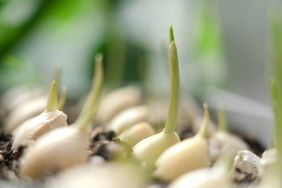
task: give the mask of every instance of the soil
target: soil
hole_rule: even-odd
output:
[[[12,144],[11,135],[7,134],[0,130],[0,179],[11,180],[17,180],[18,174],[17,176],[18,166],[18,161],[21,156],[23,152],[24,148],[22,147],[19,148],[18,151],[12,151],[11,148]]]

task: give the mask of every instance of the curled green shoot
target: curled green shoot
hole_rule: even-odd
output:
[[[58,110],[62,110],[64,108],[66,100],[67,92],[67,88],[65,87],[63,87],[61,94],[59,98],[58,105],[57,103],[57,108]]]
[[[49,94],[47,104],[45,110],[46,111],[48,112],[53,111],[57,109],[57,84],[55,80],[53,80],[50,87],[49,92]]]
[[[225,113],[223,107],[223,106],[221,103],[218,107],[217,117],[218,125],[218,129],[221,131],[227,131],[227,126]]]
[[[271,80],[271,88],[272,104],[274,116],[275,124],[274,135],[275,133],[275,145],[278,155],[278,165],[280,170],[282,170],[282,139],[281,135],[282,131],[282,116],[281,118],[282,112],[282,106],[281,95],[280,95],[276,80],[273,77]]]
[[[90,92],[87,97],[86,102],[85,100],[84,106],[78,118],[75,123],[78,127],[81,130],[85,130],[91,123],[91,122],[93,119],[97,109],[98,99],[99,95],[100,95],[103,82],[104,75],[103,68],[103,57],[101,54],[97,54],[95,58],[95,70],[94,77],[92,81],[92,87]]]
[[[171,133],[175,131],[176,127],[176,123],[178,111],[179,101],[180,86],[178,57],[177,49],[175,44],[173,30],[172,26],[170,26],[170,45],[169,50],[170,76],[170,94],[169,103],[168,118],[165,125],[164,132],[167,133]]]
[[[208,134],[209,122],[210,122],[209,113],[208,106],[205,102],[203,106],[204,108],[204,118],[201,126],[199,131],[198,132],[196,136],[200,136],[201,137],[206,138]]]

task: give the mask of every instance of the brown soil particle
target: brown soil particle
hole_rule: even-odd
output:
[[[22,154],[24,148],[22,147],[19,148],[18,151],[12,151],[11,149],[12,143],[12,139],[11,135],[7,134],[0,130],[0,179],[12,180],[17,179],[18,160]]]

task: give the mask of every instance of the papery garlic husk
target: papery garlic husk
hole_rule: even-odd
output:
[[[67,116],[61,111],[55,110],[49,112],[45,111],[37,116],[24,122],[14,130],[12,134],[14,138],[13,141],[12,148],[13,150],[17,149],[20,145],[26,146],[38,139],[39,137],[53,129],[60,127],[67,126]]]
[[[58,128],[49,132],[42,136],[31,146],[26,150],[20,161],[20,166],[19,171],[21,176],[26,177],[33,179],[38,179],[49,173],[53,171],[58,170],[64,169],[75,165],[83,163],[87,161],[88,157],[89,138],[87,133],[79,130],[75,125],[70,126]]]
[[[46,188],[76,188],[80,187],[85,188],[89,187],[98,188],[144,188],[148,184],[148,180],[145,174],[139,169],[136,166],[129,163],[121,162],[111,162],[103,164],[90,164],[78,166],[65,171],[60,174],[46,183]]]
[[[274,148],[272,148],[267,150],[262,154],[261,163],[262,165],[265,170],[267,170],[271,167],[278,161],[277,150]]]
[[[9,112],[16,108],[18,106],[25,102],[27,102],[34,99],[39,97],[44,96],[44,91],[42,88],[36,87],[32,87],[20,85],[12,88],[5,92],[2,96],[1,103],[3,107],[6,112]]]
[[[148,107],[144,105],[142,106],[133,107],[123,111],[113,118],[113,119],[109,124],[107,128],[109,130],[113,131],[117,134],[119,134],[123,131],[127,129],[135,124],[149,120],[148,119]]]
[[[253,153],[247,150],[240,150],[242,151],[238,151],[236,157],[234,158],[233,169],[233,175],[232,175],[235,182],[240,183],[249,183],[247,184],[253,183],[257,183],[261,178],[263,173],[263,169],[261,163],[261,159]]]
[[[233,187],[231,181],[231,179],[228,173],[223,173],[213,168],[202,168],[204,169],[199,169],[185,174],[178,178],[169,185],[168,188],[229,188]]]
[[[152,129],[151,125],[145,122],[144,122],[133,125],[131,128],[130,128],[122,132],[118,137],[119,139],[127,144],[132,147],[133,146],[143,139],[153,135],[154,134],[154,130]]]
[[[46,106],[47,101],[47,97],[45,96],[43,97],[36,98],[30,101],[25,102],[20,105],[14,110],[11,112],[7,118],[4,123],[4,130],[9,133],[10,133],[18,126],[25,121],[36,116],[43,112]]]
[[[160,155],[156,162],[156,169],[154,173],[154,176],[164,181],[171,181],[186,173],[196,169],[208,167],[210,165],[210,161],[208,151],[208,147],[207,140],[200,136],[195,136],[195,137],[187,139],[169,148]]]
[[[101,123],[104,124],[110,121],[115,116],[122,111],[126,109],[137,105],[140,104],[141,100],[141,92],[139,88],[132,86],[129,86],[115,90],[103,97],[97,112],[96,120]]]
[[[180,142],[180,139],[177,133],[174,132],[170,133],[165,133],[163,130],[162,132],[146,138],[137,143],[133,148],[133,155],[145,165],[145,166],[152,167],[159,156],[168,148],[175,144]]]
[[[214,134],[214,136],[213,134],[209,140],[209,153],[211,162],[213,163],[226,154],[226,152],[230,151],[236,152],[240,150],[248,150],[249,148],[247,144],[242,140],[238,137],[227,132],[223,131],[219,131]]]

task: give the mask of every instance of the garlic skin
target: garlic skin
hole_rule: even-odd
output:
[[[236,156],[234,160],[233,167],[233,179],[236,181],[234,182],[243,183],[255,183],[262,177],[262,173],[263,171],[260,158],[251,152],[247,150],[240,150],[242,151],[238,151]]]
[[[98,188],[142,188],[147,187],[148,181],[145,174],[139,169],[135,166],[131,164],[122,162],[108,162],[110,163],[92,165],[94,164],[81,165],[70,169],[63,172],[53,179],[46,184],[48,188],[76,188],[80,187],[85,188],[89,187]]]
[[[105,124],[111,120],[115,116],[122,111],[126,109],[137,105],[140,104],[141,100],[141,92],[139,88],[132,86],[129,86],[115,90],[103,97],[97,112],[97,121],[103,123],[101,124]]]
[[[274,148],[272,148],[267,150],[262,154],[261,163],[262,165],[265,170],[267,170],[272,166],[278,161],[277,150]]]
[[[180,142],[180,139],[177,133],[174,132],[170,133],[165,133],[163,130],[162,132],[146,138],[137,143],[133,148],[133,155],[138,159],[144,163],[144,165],[149,166],[153,166],[158,157],[168,148],[175,144]]]
[[[208,168],[204,168],[204,169],[195,170],[195,171],[187,173],[178,178],[169,185],[168,188],[229,188],[233,187],[228,174],[227,173],[223,173],[213,168],[212,169]]]
[[[32,100],[30,101],[25,102],[21,104],[14,110],[10,113],[4,124],[4,130],[9,133],[10,133],[18,126],[25,121],[43,112],[46,106],[47,101],[47,97],[45,95],[44,97],[40,97]]]
[[[212,164],[213,163],[223,156],[229,151],[236,152],[240,150],[248,150],[249,148],[247,144],[242,140],[238,137],[228,133],[229,132],[221,131],[217,131],[209,140],[209,153]]]
[[[67,126],[58,128],[47,133],[42,136],[31,146],[27,149],[20,161],[20,175],[24,177],[28,177],[32,179],[38,179],[51,172],[55,170],[62,169],[75,165],[83,163],[87,161],[88,155],[89,137],[85,135],[86,133],[80,131],[77,127],[73,126]]]
[[[117,134],[119,134],[123,131],[127,129],[137,123],[138,123],[149,120],[148,119],[148,110],[147,106],[143,106],[145,105],[141,106],[133,107],[123,111],[113,118],[113,119],[110,123],[107,128],[107,130],[111,130],[115,132]]]
[[[21,145],[26,146],[30,143],[38,139],[39,137],[53,129],[60,127],[67,126],[67,117],[62,111],[54,110],[56,111],[51,111],[49,112],[45,111],[39,115],[33,118],[26,121],[17,127],[12,133],[14,137],[12,147],[13,150],[15,150]]]
[[[154,130],[152,129],[151,125],[145,122],[144,122],[133,125],[131,128],[130,128],[122,132],[118,137],[120,140],[126,143],[130,146],[132,147],[140,141],[143,140],[143,139],[153,135],[154,134]]]
[[[201,168],[209,167],[210,163],[208,152],[208,147],[206,139],[199,136],[195,136],[195,137],[185,140],[167,149],[164,153],[160,155],[156,162],[156,169],[154,173],[154,176],[162,180],[167,181],[171,181],[182,175],[187,172]]]

